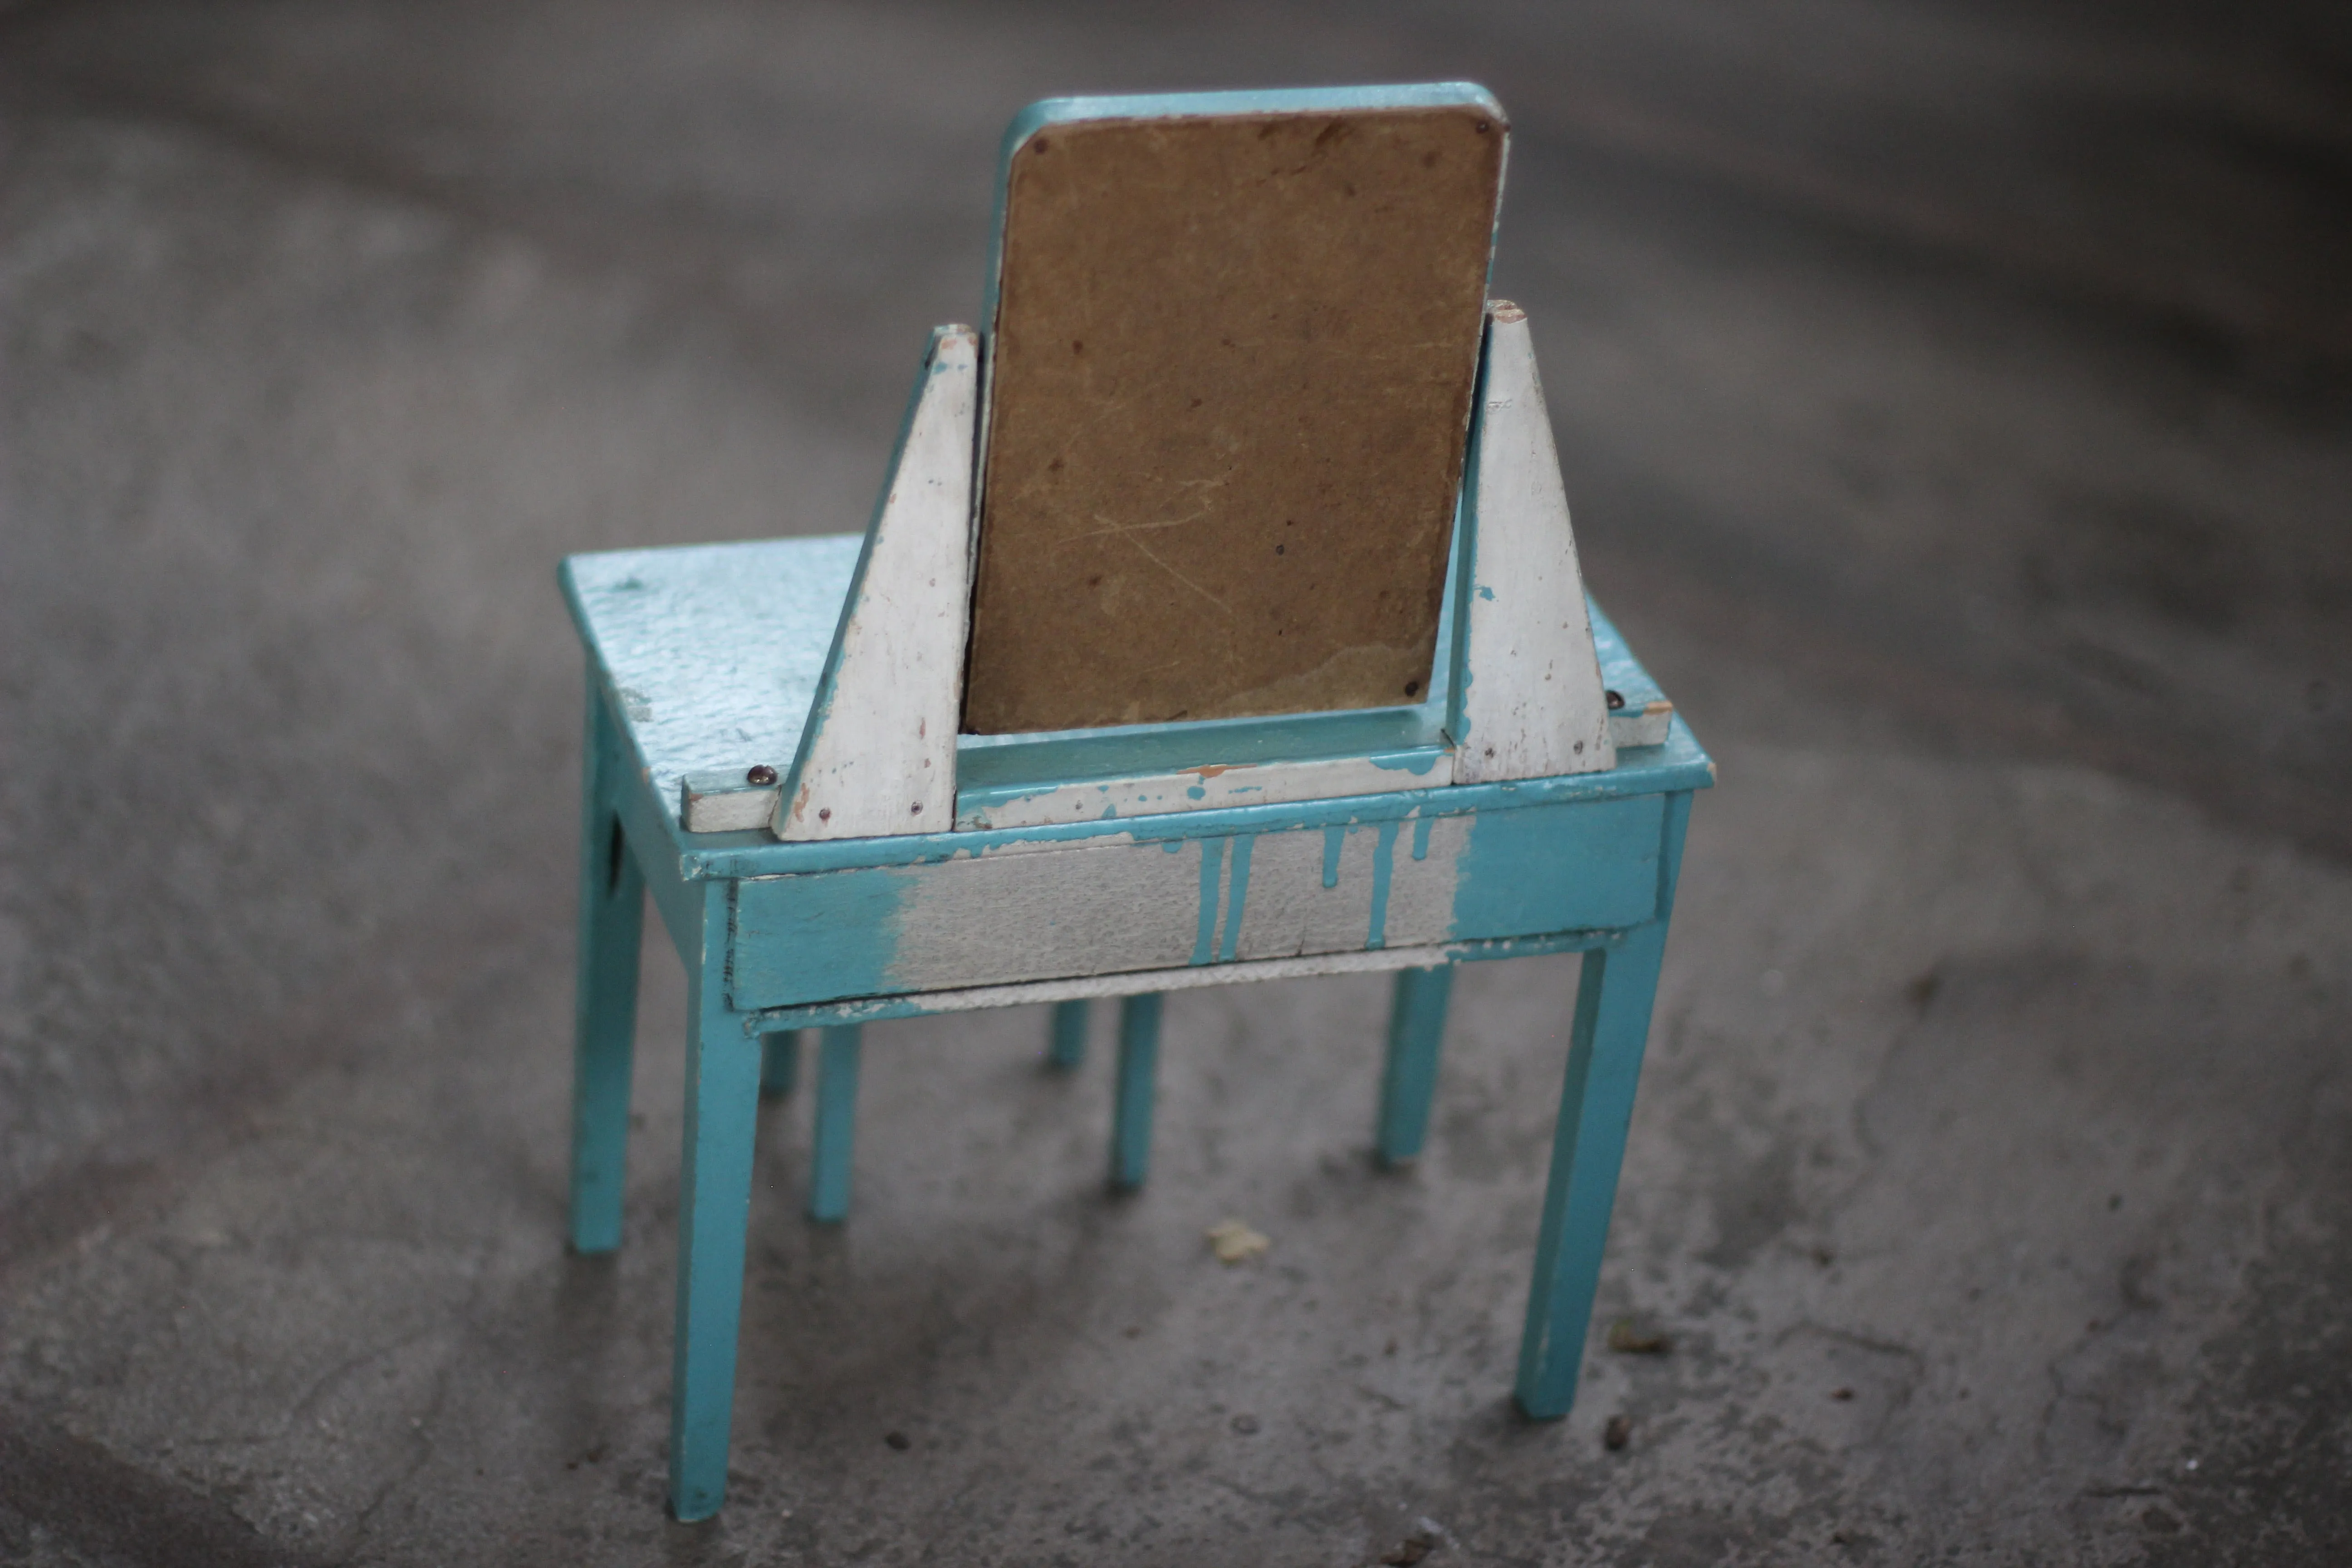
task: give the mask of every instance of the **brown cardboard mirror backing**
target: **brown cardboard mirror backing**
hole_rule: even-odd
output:
[[[1012,156],[1006,192],[964,730],[997,733],[1394,705],[1426,695],[1475,371],[1506,128],[1475,106],[1060,122],[1035,132]]]

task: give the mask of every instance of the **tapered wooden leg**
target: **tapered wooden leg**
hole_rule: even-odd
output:
[[[1158,993],[1126,997],[1122,1004],[1112,1143],[1110,1181],[1115,1189],[1130,1190],[1141,1187],[1149,1173],[1157,1062],[1163,997]]]
[[[793,1093],[798,1077],[801,1037],[797,1029],[768,1033],[762,1036],[762,1062],[760,1090],[764,1097],[786,1097]]]
[[[1532,1417],[1565,1416],[1573,1402],[1664,952],[1667,925],[1661,920],[1631,931],[1617,949],[1587,952],[1583,963],[1515,1390],[1519,1406]]]
[[[689,1521],[710,1517],[724,1500],[761,1055],[761,1046],[727,1005],[724,983],[728,886],[713,881],[705,885],[699,963],[689,971],[688,1025],[670,1441],[670,1501],[676,1518]]]
[[[1439,1062],[1453,976],[1453,966],[1402,970],[1396,975],[1375,1145],[1381,1163],[1396,1166],[1417,1159],[1423,1147]]]
[[[808,1207],[810,1218],[825,1224],[845,1219],[850,1204],[855,1134],[855,1120],[861,1045],[859,1026],[828,1026],[821,1032],[812,1176]]]
[[[1081,1066],[1085,1058],[1091,1005],[1084,998],[1055,1004],[1053,1011],[1048,1058],[1054,1068],[1064,1070],[1074,1070]]]
[[[600,680],[591,668],[583,740],[583,782],[575,994],[575,1046],[570,1230],[572,1247],[585,1254],[613,1250],[621,1240],[644,889],[641,872],[625,838],[614,806],[617,789],[626,786],[618,754],[623,742],[602,699]]]

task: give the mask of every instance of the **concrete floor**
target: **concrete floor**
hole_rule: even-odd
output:
[[[1221,7],[310,4],[19,5],[0,12],[0,1558],[31,1563],[1375,1563],[1418,1538],[1441,1563],[2337,1563],[2352,1559],[2352,37],[2335,6],[2043,10],[1976,3]],[[1665,1354],[1591,1352],[1576,1414],[1535,1426],[1506,1403],[1574,967],[1542,960],[1465,973],[1427,1159],[1403,1176],[1369,1168],[1382,984],[1339,979],[1171,1000],[1155,1184],[1127,1203],[1101,1190],[1108,1064],[1046,1075],[1034,1010],[872,1030],[854,1222],[824,1233],[799,1219],[805,1104],[766,1112],[729,1510],[691,1528],[661,1512],[682,981],[649,952],[627,1248],[602,1261],[562,1248],[578,658],[551,580],[567,551],[856,527],[928,325],[976,310],[997,132],[1021,101],[1055,90],[1456,76],[1488,81],[1517,131],[1496,287],[1531,309],[1593,584],[1719,758],[1723,785],[1700,802],[1601,1305],[1669,1335]],[[1233,1214],[1274,1237],[1265,1259],[1222,1268],[1200,1232]]]

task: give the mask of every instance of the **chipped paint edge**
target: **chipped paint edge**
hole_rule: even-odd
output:
[[[1354,757],[1253,764],[1214,765],[1110,779],[1073,781],[1034,790],[965,791],[959,795],[956,827],[964,831],[1025,828],[1055,824],[1385,794],[1449,785],[1453,779],[1453,753],[1440,747]]]
[[[763,1010],[741,1015],[747,1035],[829,1024],[872,1021],[1009,1006],[1147,994],[1334,974],[1374,973],[1617,946],[1622,931],[1566,931],[1539,936],[1360,951],[1292,958],[1250,961],[857,999]]]

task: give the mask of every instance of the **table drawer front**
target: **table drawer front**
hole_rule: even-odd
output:
[[[923,866],[859,868],[744,880],[737,887],[730,994],[739,1009],[796,1005],[845,998],[1633,924],[1654,910],[1661,810],[1651,799],[1556,804],[1471,816],[1429,817],[1158,843],[1097,840],[1058,848],[1019,848]]]

